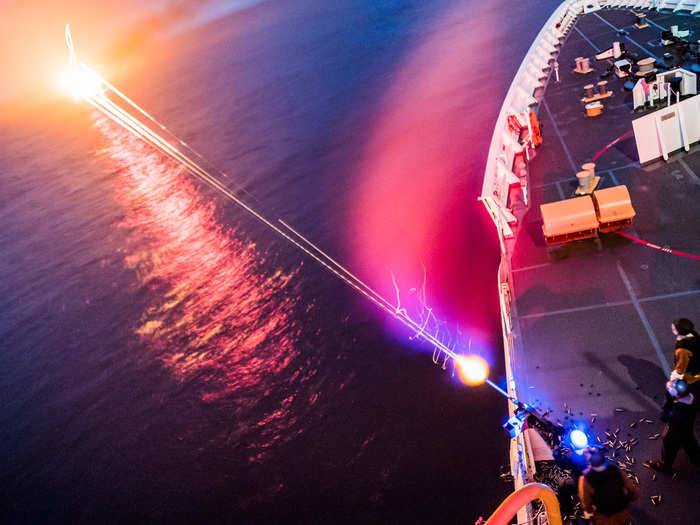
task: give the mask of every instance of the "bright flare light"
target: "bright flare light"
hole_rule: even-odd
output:
[[[366,297],[378,307],[414,331],[415,336],[433,345],[434,354],[447,356],[456,360],[460,357],[451,346],[438,337],[438,326],[433,326],[437,321],[431,309],[425,306],[425,277],[423,289],[417,293],[419,302],[424,310],[419,320],[415,320],[409,316],[406,308],[401,306],[397,290],[397,305],[393,304],[316,245],[295,230],[280,218],[275,222],[263,215],[243,200],[220,180],[219,176],[202,167],[193,157],[201,159],[201,155],[174,135],[141,108],[83,63],[77,61],[69,26],[66,25],[65,37],[70,56],[70,68],[63,76],[63,87],[77,100],[84,100],[109,118],[186,168],[194,175],[225,196],[265,225],[305,253],[351,287]],[[461,378],[467,384],[477,385],[487,380],[488,366],[484,360],[475,356],[463,356],[457,367]],[[490,385],[508,398],[507,393],[489,381]],[[161,129],[169,135],[168,140],[160,135]],[[227,177],[226,173],[216,170],[222,177]]]
[[[488,375],[488,365],[484,359],[478,356],[473,355],[471,356],[458,356],[455,360],[460,379],[466,384],[474,386],[483,383],[486,379]]]
[[[583,449],[588,446],[588,436],[582,431],[577,429],[570,432],[570,439],[571,443],[575,449]]]
[[[63,74],[61,81],[63,87],[65,91],[73,96],[76,101],[82,99],[88,99],[92,97],[103,93],[103,90],[101,78],[93,72],[77,67],[73,67]]]

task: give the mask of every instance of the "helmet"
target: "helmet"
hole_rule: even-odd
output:
[[[694,325],[689,319],[683,318],[673,320],[673,324],[677,331],[679,335],[687,335],[691,333],[694,329]]]
[[[599,467],[603,465],[606,460],[604,452],[602,449],[595,447],[587,447],[584,451],[584,455],[587,461],[591,466],[595,467]]]

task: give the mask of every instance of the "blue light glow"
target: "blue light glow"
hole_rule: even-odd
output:
[[[570,440],[572,444],[575,449],[585,449],[588,445],[588,438],[586,434],[580,430],[576,429],[570,432]]]

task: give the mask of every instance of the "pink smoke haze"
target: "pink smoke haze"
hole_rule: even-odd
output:
[[[476,138],[482,143],[489,141],[492,128],[472,129],[472,122],[483,122],[482,118],[472,119],[473,112],[478,112],[481,101],[469,98],[471,82],[488,82],[488,71],[481,73],[474,69],[476,57],[489,58],[488,43],[480,50],[473,49],[473,41],[458,34],[444,35],[464,26],[458,23],[448,24],[443,19],[440,34],[429,38],[411,54],[397,73],[371,129],[363,163],[358,172],[358,188],[353,198],[355,213],[346,237],[355,257],[353,263],[390,297],[390,271],[394,272],[403,290],[422,285],[423,263],[427,270],[427,303],[435,308],[438,317],[485,334],[493,331],[493,319],[487,317],[482,302],[484,297],[496,297],[497,250],[487,243],[495,239],[488,217],[477,200],[483,174],[480,163],[486,151],[474,153],[472,143]],[[458,101],[458,105],[447,105],[445,100]],[[458,11],[448,16],[468,16]]]

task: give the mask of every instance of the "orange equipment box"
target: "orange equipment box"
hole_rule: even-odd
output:
[[[542,229],[547,244],[554,244],[597,236],[598,221],[591,196],[584,196],[545,204],[540,206],[543,223]]]
[[[612,232],[631,225],[632,220],[636,213],[631,204],[630,196],[627,187],[623,185],[593,191],[593,199],[599,224],[599,229],[601,233]]]

